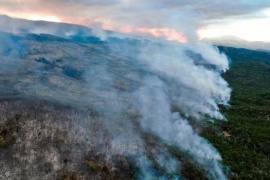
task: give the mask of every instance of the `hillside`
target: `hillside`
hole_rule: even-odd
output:
[[[0,33],[0,101],[0,124],[0,179],[143,179],[147,178],[220,179],[224,179],[224,175],[219,154],[214,147],[199,134],[204,124],[203,117],[210,117],[223,118],[218,109],[216,104],[226,104],[229,98],[230,90],[227,83],[221,78],[220,73],[227,65],[226,58],[218,53],[212,46],[200,44],[195,48],[173,43],[162,43],[139,39],[110,37],[104,41],[94,36],[84,36],[76,35],[65,38],[47,34],[34,34],[24,33],[20,34]],[[212,53],[209,59],[198,47],[204,48]],[[205,77],[194,85],[198,77]],[[215,95],[211,92],[215,88]],[[204,89],[199,86],[208,87]],[[214,53],[215,58],[211,58]]]
[[[269,162],[265,159],[269,158],[269,112],[268,108],[269,80],[267,79],[269,71],[269,53],[224,47],[219,49],[226,53],[232,61],[232,68],[223,75],[233,89],[231,108],[226,109],[230,91],[226,82],[219,76],[226,64],[224,57],[207,45],[199,44],[195,47],[155,42],[141,39],[108,37],[105,41],[95,36],[87,36],[75,35],[63,38],[49,34],[38,34],[24,33],[20,34],[0,33],[0,52],[1,56],[0,77],[0,111],[1,115],[0,140],[0,178],[7,179],[142,179],[146,177],[171,179],[175,178],[190,179],[225,179],[225,175],[234,178],[251,179],[255,177],[268,178]],[[217,103],[229,121],[211,123],[215,119],[222,119]],[[218,59],[207,59],[207,53],[201,50],[210,51]],[[214,146],[200,136],[201,132]],[[217,152],[221,152],[224,163]],[[254,159],[246,158],[250,154]]]

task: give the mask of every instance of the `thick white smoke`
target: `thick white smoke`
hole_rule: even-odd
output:
[[[150,43],[143,47],[140,56],[141,60],[148,63],[151,69],[155,73],[150,77],[146,77],[142,79],[142,85],[135,93],[135,98],[134,103],[142,116],[140,123],[141,127],[146,131],[152,133],[157,136],[167,144],[171,146],[176,146],[182,151],[188,152],[195,161],[201,165],[210,176],[215,179],[226,179],[219,164],[221,158],[219,154],[211,144],[206,140],[198,135],[186,118],[192,117],[202,121],[206,116],[212,119],[224,119],[223,115],[219,112],[218,104],[222,104],[227,105],[231,91],[227,84],[222,78],[220,74],[228,69],[228,62],[225,56],[219,53],[215,48],[210,45],[199,43],[197,44],[169,46],[163,45],[154,45]],[[186,54],[186,47],[201,55],[201,59],[197,59],[192,58]],[[180,112],[173,112],[172,107],[174,104]],[[199,65],[198,61],[205,61]]]

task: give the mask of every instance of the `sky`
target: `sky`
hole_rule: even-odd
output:
[[[237,37],[251,41],[265,41],[270,42],[270,0],[171,0],[0,0],[0,14],[4,14],[13,17],[34,20],[42,20],[58,22],[64,22],[84,25],[89,27],[98,26],[104,29],[127,33],[138,34],[148,34],[157,37],[164,37],[169,40],[177,40],[183,42],[198,39],[216,37],[228,35]]]

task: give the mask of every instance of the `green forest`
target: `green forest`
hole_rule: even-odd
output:
[[[270,52],[265,52],[255,51],[225,47],[219,47],[219,49],[227,55],[231,61],[231,68],[223,76],[227,81],[232,89],[232,94],[230,103],[231,107],[230,108],[220,107],[228,120],[225,122],[219,122],[212,125],[204,132],[204,137],[208,139],[218,150],[222,155],[224,167],[227,171],[229,179],[270,179]]]

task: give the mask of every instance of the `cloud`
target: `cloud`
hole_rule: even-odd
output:
[[[241,17],[246,19],[248,15],[259,12],[264,9],[270,6],[270,2],[267,0],[254,1],[252,0],[242,1],[243,0],[229,1],[201,0],[180,1],[176,0],[166,1],[157,1],[151,0],[147,1],[139,0],[106,0],[102,1],[92,0],[93,1],[80,0],[76,1],[72,0],[58,0],[54,1],[28,0],[21,1],[9,0],[2,0],[0,3],[0,13],[9,14],[15,16],[22,16],[26,18],[31,14],[48,15],[53,15],[65,22],[77,23],[90,26],[94,22],[98,22],[113,30],[120,30],[121,27],[138,28],[149,28],[153,29],[162,28],[170,28],[183,33],[185,37],[192,38],[196,34],[195,30],[212,23],[224,19]]]

